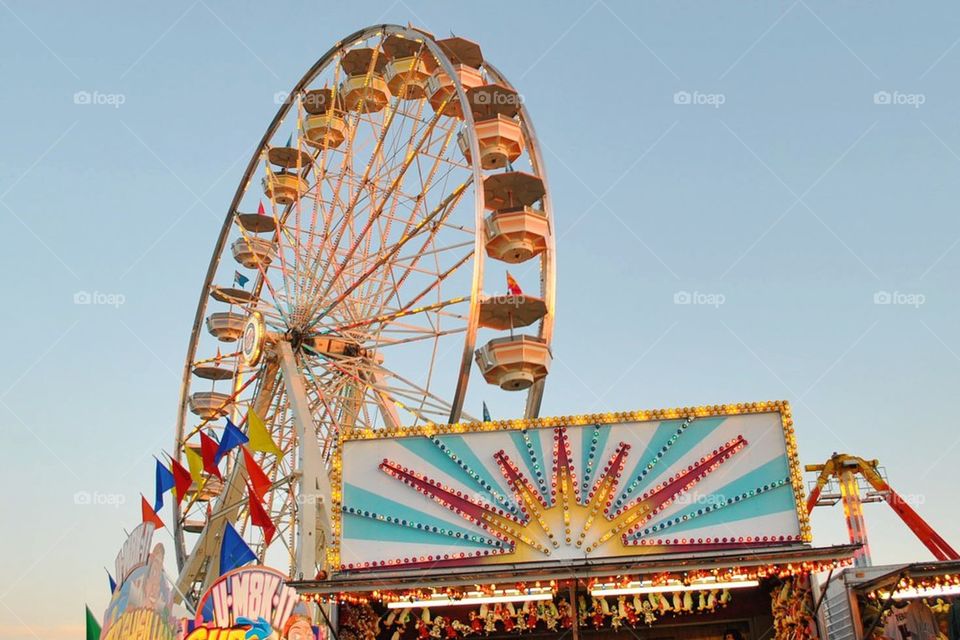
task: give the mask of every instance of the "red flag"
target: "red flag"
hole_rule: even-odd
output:
[[[519,285],[508,271],[506,274],[506,281],[508,293],[511,295],[524,295]]]
[[[146,498],[141,495],[142,500],[141,504],[142,516],[142,522],[146,523],[151,521],[158,529],[164,527],[164,524],[160,518],[146,499]]]
[[[175,482],[175,493],[178,505],[183,501],[193,482],[193,480],[189,470],[187,469],[175,459],[171,459],[171,466]]]
[[[201,452],[204,468],[206,472],[216,477],[222,481],[223,478],[216,462],[216,455],[219,444],[201,430],[200,434],[201,444]]]
[[[243,453],[245,466],[250,480],[252,490],[259,501],[262,501],[267,492],[271,489],[272,483],[270,479],[256,462],[250,452],[245,446],[241,446]]]
[[[276,527],[260,501],[256,496],[253,489],[248,486],[248,493],[251,522],[254,526],[260,527],[263,531],[265,545],[269,545],[276,531]]]
[[[262,201],[260,201],[258,208],[258,214],[261,215],[266,215],[265,209]]]

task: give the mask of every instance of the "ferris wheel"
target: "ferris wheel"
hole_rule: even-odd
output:
[[[192,600],[217,577],[219,541],[228,522],[248,540],[262,562],[309,580],[325,570],[324,552],[330,533],[328,470],[339,434],[354,429],[386,429],[398,433],[411,426],[478,420],[466,410],[499,391],[510,392],[522,417],[537,417],[550,364],[555,292],[555,245],[549,192],[535,132],[520,95],[473,42],[457,37],[439,39],[414,28],[383,25],[360,30],[334,45],[298,82],[273,119],[248,165],[229,208],[203,282],[184,367],[176,433],[175,458],[199,450],[201,434],[218,437],[228,418],[242,429],[249,414],[262,421],[282,455],[253,454],[272,484],[263,502],[277,531],[268,545],[252,525],[243,462],[228,456],[222,478],[205,477],[174,510],[179,593]]]

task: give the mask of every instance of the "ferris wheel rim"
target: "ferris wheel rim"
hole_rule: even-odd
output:
[[[239,206],[248,190],[263,154],[295,104],[295,97],[299,95],[332,64],[336,64],[337,56],[353,45],[379,35],[397,34],[420,39],[454,83],[461,104],[468,104],[465,88],[455,74],[453,64],[433,37],[406,27],[384,24],[361,29],[340,40],[313,64],[294,86],[268,126],[252,155],[235,191],[213,250],[201,290],[181,379],[174,457],[179,461],[183,454],[181,450],[186,432],[188,399],[204,320],[210,305],[210,293],[220,265],[227,251],[227,245]],[[479,326],[479,307],[485,258],[483,242],[484,201],[483,186],[484,173],[478,161],[471,164],[474,186],[474,233],[473,272],[468,320],[457,390],[451,405],[451,423],[462,408]],[[552,335],[555,281],[555,233],[550,233],[548,249],[541,260],[547,272],[541,274],[543,294],[548,306],[548,313],[540,323],[539,335],[549,342]],[[534,173],[546,184],[546,174],[532,122],[522,104],[522,121]],[[188,556],[179,504],[174,504],[175,525],[174,536],[178,566],[182,568]],[[473,115],[468,107],[463,112],[463,122],[473,158],[480,157]],[[538,388],[528,393],[527,413],[531,411],[531,398],[536,397],[532,411],[538,412],[543,385],[541,381]],[[497,80],[512,87],[503,75],[484,59],[483,67]],[[554,225],[549,190],[542,204],[551,229]]]

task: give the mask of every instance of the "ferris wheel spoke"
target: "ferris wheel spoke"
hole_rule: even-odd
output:
[[[441,113],[437,111],[432,118],[426,134],[417,143],[414,148],[414,152],[409,157],[405,158],[397,175],[391,182],[381,200],[383,203],[397,187],[409,168],[427,138],[426,137],[440,119]],[[359,233],[359,237],[363,237],[372,225],[378,215],[385,208],[385,204],[380,204],[370,212],[371,214]],[[331,280],[335,280],[339,278],[348,261],[356,250],[358,243],[355,239],[345,258],[338,266]],[[338,246],[343,235],[339,234],[334,242],[334,246]],[[329,292],[329,284],[326,290],[321,294],[321,298],[326,296]],[[365,175],[363,181],[365,185],[369,175]]]
[[[356,279],[336,298],[329,303],[324,311],[318,314],[317,321],[323,317],[344,298],[351,292],[363,283],[366,278],[384,264],[408,242],[433,219],[439,215],[449,210],[450,205],[456,203],[469,185],[470,181],[468,180],[457,187],[444,201],[419,223],[415,231],[407,235],[395,244],[360,277]]]

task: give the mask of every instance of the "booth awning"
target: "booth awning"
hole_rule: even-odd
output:
[[[622,575],[633,575],[694,572],[736,568],[751,569],[808,565],[816,570],[822,565],[849,562],[860,545],[847,545],[824,547],[797,546],[703,554],[666,554],[659,556],[622,557],[605,560],[584,560],[564,562],[541,562],[462,569],[383,571],[336,575],[326,580],[296,581],[288,583],[302,594],[316,594],[359,593],[387,589],[396,591],[464,586],[514,581],[578,581]]]

